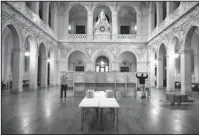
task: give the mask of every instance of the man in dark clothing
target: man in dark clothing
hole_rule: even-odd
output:
[[[144,78],[144,74],[142,72],[141,76],[138,76],[136,72],[136,76],[139,80],[139,84],[140,82],[141,87],[143,87],[143,92],[141,98],[146,98],[145,89],[145,79],[149,78],[148,77],[148,73]]]

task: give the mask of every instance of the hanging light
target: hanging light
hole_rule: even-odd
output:
[[[135,31],[137,31],[137,26],[135,24]]]
[[[174,55],[175,58],[178,58],[179,56],[178,52],[177,54],[176,52]]]
[[[103,56],[102,58],[102,61],[100,63],[101,67],[104,67],[105,64],[103,60]]]
[[[71,29],[71,25],[70,26],[69,24],[68,29],[70,32],[72,28]]]
[[[51,60],[50,59],[49,57],[47,61],[49,64]]]
[[[25,54],[25,56],[28,56],[26,57],[30,56],[30,52],[26,51]]]

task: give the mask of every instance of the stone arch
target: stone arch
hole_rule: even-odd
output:
[[[137,60],[138,62],[136,55],[131,51],[125,50],[127,51],[124,51],[117,56],[117,61],[121,63],[119,63],[120,69],[122,64],[121,62],[123,61],[127,61],[125,60],[129,61],[129,63],[133,64],[129,67],[129,71],[132,72],[136,72],[137,70]],[[126,58],[122,58],[121,57],[122,56],[126,57],[125,56],[125,53],[126,55],[127,53]],[[121,58],[121,60],[121,61],[118,60]],[[131,55],[130,56],[130,57],[127,56]]]
[[[157,52],[157,56],[159,59],[160,50],[162,46],[164,46],[166,50],[166,56],[168,52],[168,46],[166,46],[166,44],[162,42],[162,43],[158,45]]]
[[[38,54],[38,71],[37,69],[38,73],[37,78],[37,82],[39,82],[41,88],[42,87],[47,87],[47,54],[48,54],[46,46],[42,41],[39,45],[38,52],[39,56]]]
[[[129,6],[133,8],[136,12],[136,15],[138,15],[142,12],[140,10],[136,5],[127,3],[123,3],[117,7],[117,14],[119,12],[121,7]]]
[[[120,29],[120,26],[125,25],[129,26],[129,34],[136,34],[137,32],[138,20],[138,16],[137,16],[138,14],[136,10],[133,6],[126,4],[121,5],[118,9],[117,13],[118,19],[118,26]],[[118,29],[118,33],[125,34],[119,29]]]
[[[117,60],[120,55],[124,52],[128,51],[134,54],[136,58],[137,61],[139,61],[139,58],[137,53],[133,50],[127,50],[125,49],[121,51],[117,54],[116,59]]]
[[[8,27],[11,33],[16,36],[13,36],[13,40],[15,44],[15,46],[13,46],[13,48],[18,49],[22,49],[21,43],[21,39],[20,30],[19,30],[14,22],[9,20],[9,21],[6,22],[2,28],[2,34],[7,26]],[[3,38],[3,33],[2,36]]]
[[[86,54],[82,51],[78,50],[76,50],[72,51],[69,55],[67,60],[68,64],[68,70],[72,71],[77,69],[74,68],[76,68],[76,64],[77,60],[80,60],[84,62],[85,63],[87,63],[88,58]],[[85,71],[85,68],[84,69]]]
[[[96,60],[99,56],[103,55],[107,57],[109,61],[110,64],[113,60],[113,57],[111,53],[107,50],[103,50],[101,49],[99,50],[98,50],[93,54],[91,58],[92,62],[96,63],[95,62]]]
[[[92,10],[91,8],[92,14],[98,6],[107,6],[111,12],[112,14],[113,10],[113,7],[108,4],[104,3],[95,3],[95,5],[93,5]]]
[[[21,81],[22,83],[22,78],[20,74],[23,74],[23,65],[20,63],[23,62],[23,55],[21,55],[21,52],[23,52],[21,45],[21,42],[20,33],[16,24],[11,21],[7,21],[3,26],[2,31],[2,53],[2,74],[3,72],[2,79],[6,82],[4,83],[9,83],[11,87],[9,87],[13,90],[17,90],[17,92],[22,92],[22,88]]]
[[[75,2],[71,4],[67,10],[67,12],[70,12],[73,7],[79,5],[85,8],[88,14],[88,11],[89,13],[88,7],[83,4],[78,2],[78,3]]]
[[[74,49],[68,52],[70,53],[67,53],[66,58],[68,62],[69,57],[73,52],[78,51],[82,53],[88,58],[89,58],[85,51],[84,51],[81,49]]]

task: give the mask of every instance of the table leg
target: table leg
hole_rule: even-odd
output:
[[[102,126],[103,114],[103,108],[101,108],[101,113],[100,126],[102,130]]]
[[[81,132],[83,130],[83,126],[84,118],[84,109],[82,107],[82,113],[81,126]]]
[[[118,130],[118,107],[117,109],[117,132]]]
[[[113,119],[113,126],[115,122],[115,111],[113,107],[112,110],[113,112],[112,113],[113,117],[112,115]]]

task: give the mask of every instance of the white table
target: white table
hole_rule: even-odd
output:
[[[118,108],[120,107],[118,103],[115,98],[108,98],[106,97],[106,93],[103,91],[97,91],[96,93],[95,91],[94,98],[89,98],[85,97],[81,102],[79,105],[80,108],[82,108],[82,117],[81,128],[83,131],[83,124],[85,120],[85,109],[88,108],[96,108],[97,116],[98,119],[98,110],[100,107],[101,111],[101,117],[100,124],[102,128],[103,111],[103,109],[107,108],[111,109],[111,113],[113,118],[113,124],[115,119],[115,115],[117,116],[117,132],[118,130]],[[116,109],[116,114],[115,114],[115,110],[113,109]]]

